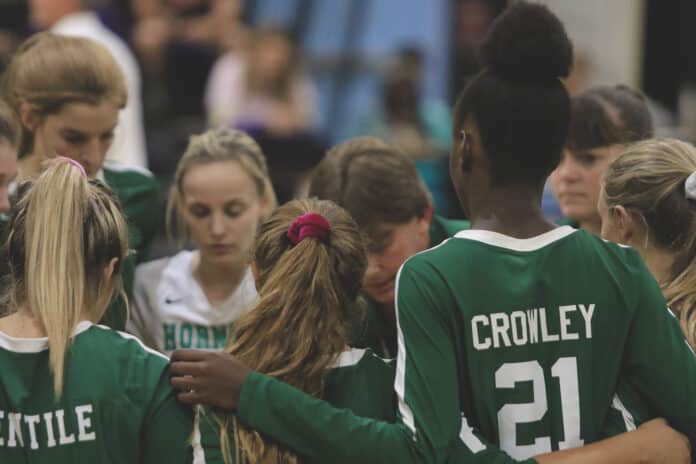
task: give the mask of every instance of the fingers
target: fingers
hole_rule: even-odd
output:
[[[200,350],[184,349],[174,350],[170,360],[171,362],[182,361],[186,361],[190,362],[201,361],[207,358],[210,354],[210,352]]]
[[[190,362],[178,361],[176,362],[171,362],[170,366],[170,370],[173,376],[190,376],[203,375],[205,368],[203,362]]]
[[[172,377],[170,380],[171,385],[177,390],[186,392],[187,391],[195,390],[200,387],[200,384],[196,378],[188,376],[186,377]]]
[[[178,401],[184,404],[194,405],[203,404],[203,396],[199,393],[195,391],[184,391],[177,394]]]

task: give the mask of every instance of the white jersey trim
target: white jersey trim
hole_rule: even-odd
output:
[[[474,428],[469,425],[467,420],[464,414],[462,412],[461,417],[461,425],[459,437],[460,439],[470,451],[474,454],[478,453],[486,449],[486,446],[474,432]]]
[[[336,368],[349,367],[358,364],[364,356],[366,352],[366,349],[352,348],[349,350],[343,351],[337,358],[332,368]]]
[[[568,226],[562,226],[540,235],[525,239],[521,239],[490,231],[482,230],[464,230],[457,233],[454,238],[473,240],[494,246],[522,252],[536,251],[564,238],[578,230]]]
[[[0,331],[0,348],[17,353],[39,353],[48,349],[48,337],[28,338],[12,337]],[[89,321],[80,321],[73,332],[73,337],[76,336],[95,325]]]
[[[140,339],[133,335],[124,332],[118,331],[106,326],[102,325],[96,325],[94,326],[104,330],[112,331],[120,336],[125,339],[130,340],[136,341],[143,350],[151,354],[157,355],[157,356],[169,361],[169,357],[165,355],[160,352],[146,346]]]
[[[395,389],[398,400],[398,409],[404,423],[412,433],[415,441],[416,433],[414,416],[411,409],[405,401],[405,380],[406,352],[404,339],[399,320],[398,298],[399,284],[400,276],[403,268],[403,264],[397,273],[395,287],[395,308],[397,328],[397,359],[395,379]]]
[[[621,413],[627,432],[631,431],[636,430],[635,420],[632,414],[628,410],[620,399],[618,395],[615,394],[613,398],[612,404],[612,408],[613,408]]]
[[[405,400],[405,382],[406,360],[406,351],[404,339],[400,324],[398,301],[399,284],[401,273],[405,265],[413,257],[409,257],[406,261],[399,269],[396,276],[395,289],[394,293],[395,297],[395,307],[397,330],[397,357],[395,381],[394,387],[398,400],[398,409],[403,422],[412,432],[414,441],[416,438],[416,432],[414,416],[411,409]],[[452,239],[448,238],[439,244],[416,254],[418,255],[443,246]]]
[[[193,464],[206,464],[205,453],[201,443],[200,422],[200,417],[204,412],[201,405],[195,407],[194,427],[193,436],[191,442],[193,450]]]

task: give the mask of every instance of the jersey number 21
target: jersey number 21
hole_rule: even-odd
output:
[[[544,370],[538,361],[504,363],[495,373],[496,388],[503,389],[515,388],[515,383],[532,381],[533,391],[533,402],[523,404],[505,404],[497,413],[501,449],[516,459],[524,459],[552,451],[550,436],[537,437],[532,444],[522,445],[517,444],[517,424],[530,423],[542,420],[548,409]],[[577,366],[577,359],[573,357],[562,357],[551,367],[551,377],[558,378],[562,402],[563,432],[564,440],[557,445],[560,450],[582,446],[584,441],[580,438],[580,411]]]

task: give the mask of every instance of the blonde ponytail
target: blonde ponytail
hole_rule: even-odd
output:
[[[65,356],[69,349],[71,337],[78,323],[85,318],[95,321],[102,316],[110,299],[122,289],[118,267],[110,278],[106,279],[106,268],[115,257],[120,264],[127,252],[127,226],[113,194],[101,182],[88,180],[79,168],[68,162],[54,162],[32,185],[20,201],[10,226],[8,241],[8,253],[14,281],[13,301],[16,306],[27,309],[34,318],[41,323],[48,339],[50,367],[53,373],[56,398],[61,397],[65,370]]]
[[[47,172],[45,178],[35,183],[30,194],[32,203],[42,206],[29,209],[26,219],[26,243],[31,245],[26,249],[27,293],[27,305],[34,317],[42,322],[49,341],[49,357],[54,376],[55,393],[60,398],[62,391],[65,353],[69,342],[69,338],[83,313],[85,292],[84,245],[81,231],[84,220],[84,206],[88,184],[79,170],[67,163],[61,162]]]

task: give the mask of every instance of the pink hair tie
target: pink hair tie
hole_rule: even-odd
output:
[[[288,228],[287,235],[291,242],[296,245],[304,239],[304,238],[311,237],[317,238],[323,241],[326,241],[330,235],[331,227],[328,221],[322,215],[314,213],[309,213],[297,217]]]
[[[87,175],[86,171],[82,165],[77,161],[71,158],[66,157],[62,156],[57,156],[54,161],[55,163],[60,162],[66,162],[74,166],[79,169],[83,177],[87,177]]]

